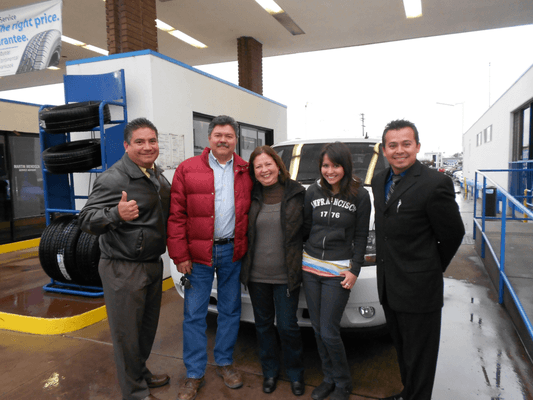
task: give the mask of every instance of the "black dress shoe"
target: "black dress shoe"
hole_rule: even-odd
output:
[[[155,388],[163,386],[169,383],[170,379],[170,377],[166,374],[161,374],[159,375],[153,375],[149,378],[146,379],[149,388]]]
[[[143,398],[143,400],[160,400],[160,399],[150,394],[151,395],[146,396],[148,397]]]
[[[268,394],[274,392],[276,388],[277,381],[277,377],[270,377],[268,378],[264,378],[263,385],[263,392]]]
[[[403,398],[401,394],[396,394],[398,395],[395,395],[381,399],[378,400],[403,400]]]
[[[350,396],[352,389],[351,385],[350,387],[335,387],[334,391],[333,392],[330,396],[329,400],[348,400]]]
[[[292,393],[296,396],[300,396],[304,394],[305,390],[305,386],[303,382],[301,381],[293,381],[295,382],[291,382],[291,387]]]
[[[335,388],[335,384],[334,383],[330,383],[323,381],[320,385],[313,390],[311,395],[312,399],[317,400],[323,400],[325,399],[333,392]]]

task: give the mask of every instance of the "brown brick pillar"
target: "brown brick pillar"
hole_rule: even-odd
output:
[[[107,35],[108,49],[109,54],[123,53],[148,49],[154,51],[158,51],[156,21],[156,0],[106,0]]]
[[[239,86],[245,88],[262,95],[263,94],[262,79],[262,44],[253,38],[251,37],[240,37],[238,40],[238,59],[239,81]]]

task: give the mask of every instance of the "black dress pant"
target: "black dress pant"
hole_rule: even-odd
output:
[[[439,348],[441,325],[442,309],[428,313],[409,313],[393,311],[387,304],[383,305],[389,330],[396,348],[403,386],[402,397],[406,400],[431,400],[436,370]]]

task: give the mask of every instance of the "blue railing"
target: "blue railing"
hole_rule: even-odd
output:
[[[533,172],[533,160],[526,160],[522,161],[509,162],[509,193],[517,198],[522,199],[522,203],[527,207],[532,207]],[[512,206],[513,216],[515,210]]]
[[[481,243],[481,258],[485,258],[485,248],[488,248],[491,253],[499,271],[499,303],[503,304],[503,298],[504,290],[507,289],[522,319],[530,337],[533,341],[533,326],[520,301],[505,271],[506,242],[507,220],[533,220],[533,212],[522,204],[517,198],[525,196],[513,196],[493,180],[485,175],[489,172],[518,172],[512,168],[508,170],[482,170],[476,171],[474,183],[474,240],[476,237],[476,226],[482,234]],[[486,217],[487,189],[487,181],[489,181],[491,186],[501,194],[501,217],[490,217]],[[498,257],[486,233],[486,220],[501,220],[500,253]],[[482,196],[482,209],[481,216],[477,216],[478,181],[478,173],[483,177],[481,190]],[[513,210],[512,217],[507,217],[507,208],[508,203]],[[522,218],[517,218],[513,215],[515,209],[524,215]],[[533,169],[530,170],[526,169],[519,172],[532,173]]]

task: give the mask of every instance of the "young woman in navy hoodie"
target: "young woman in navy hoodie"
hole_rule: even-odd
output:
[[[356,281],[363,264],[367,240],[371,207],[369,194],[352,173],[352,157],[349,149],[344,143],[336,142],[325,145],[319,157],[320,179],[307,189],[304,205],[304,231],[309,233],[303,252],[303,283],[305,294],[324,374],[324,380],[312,393],[313,400],[321,400],[330,396],[330,400],[343,400],[348,399],[353,387],[345,350],[340,334],[340,322],[352,289],[357,291]]]

